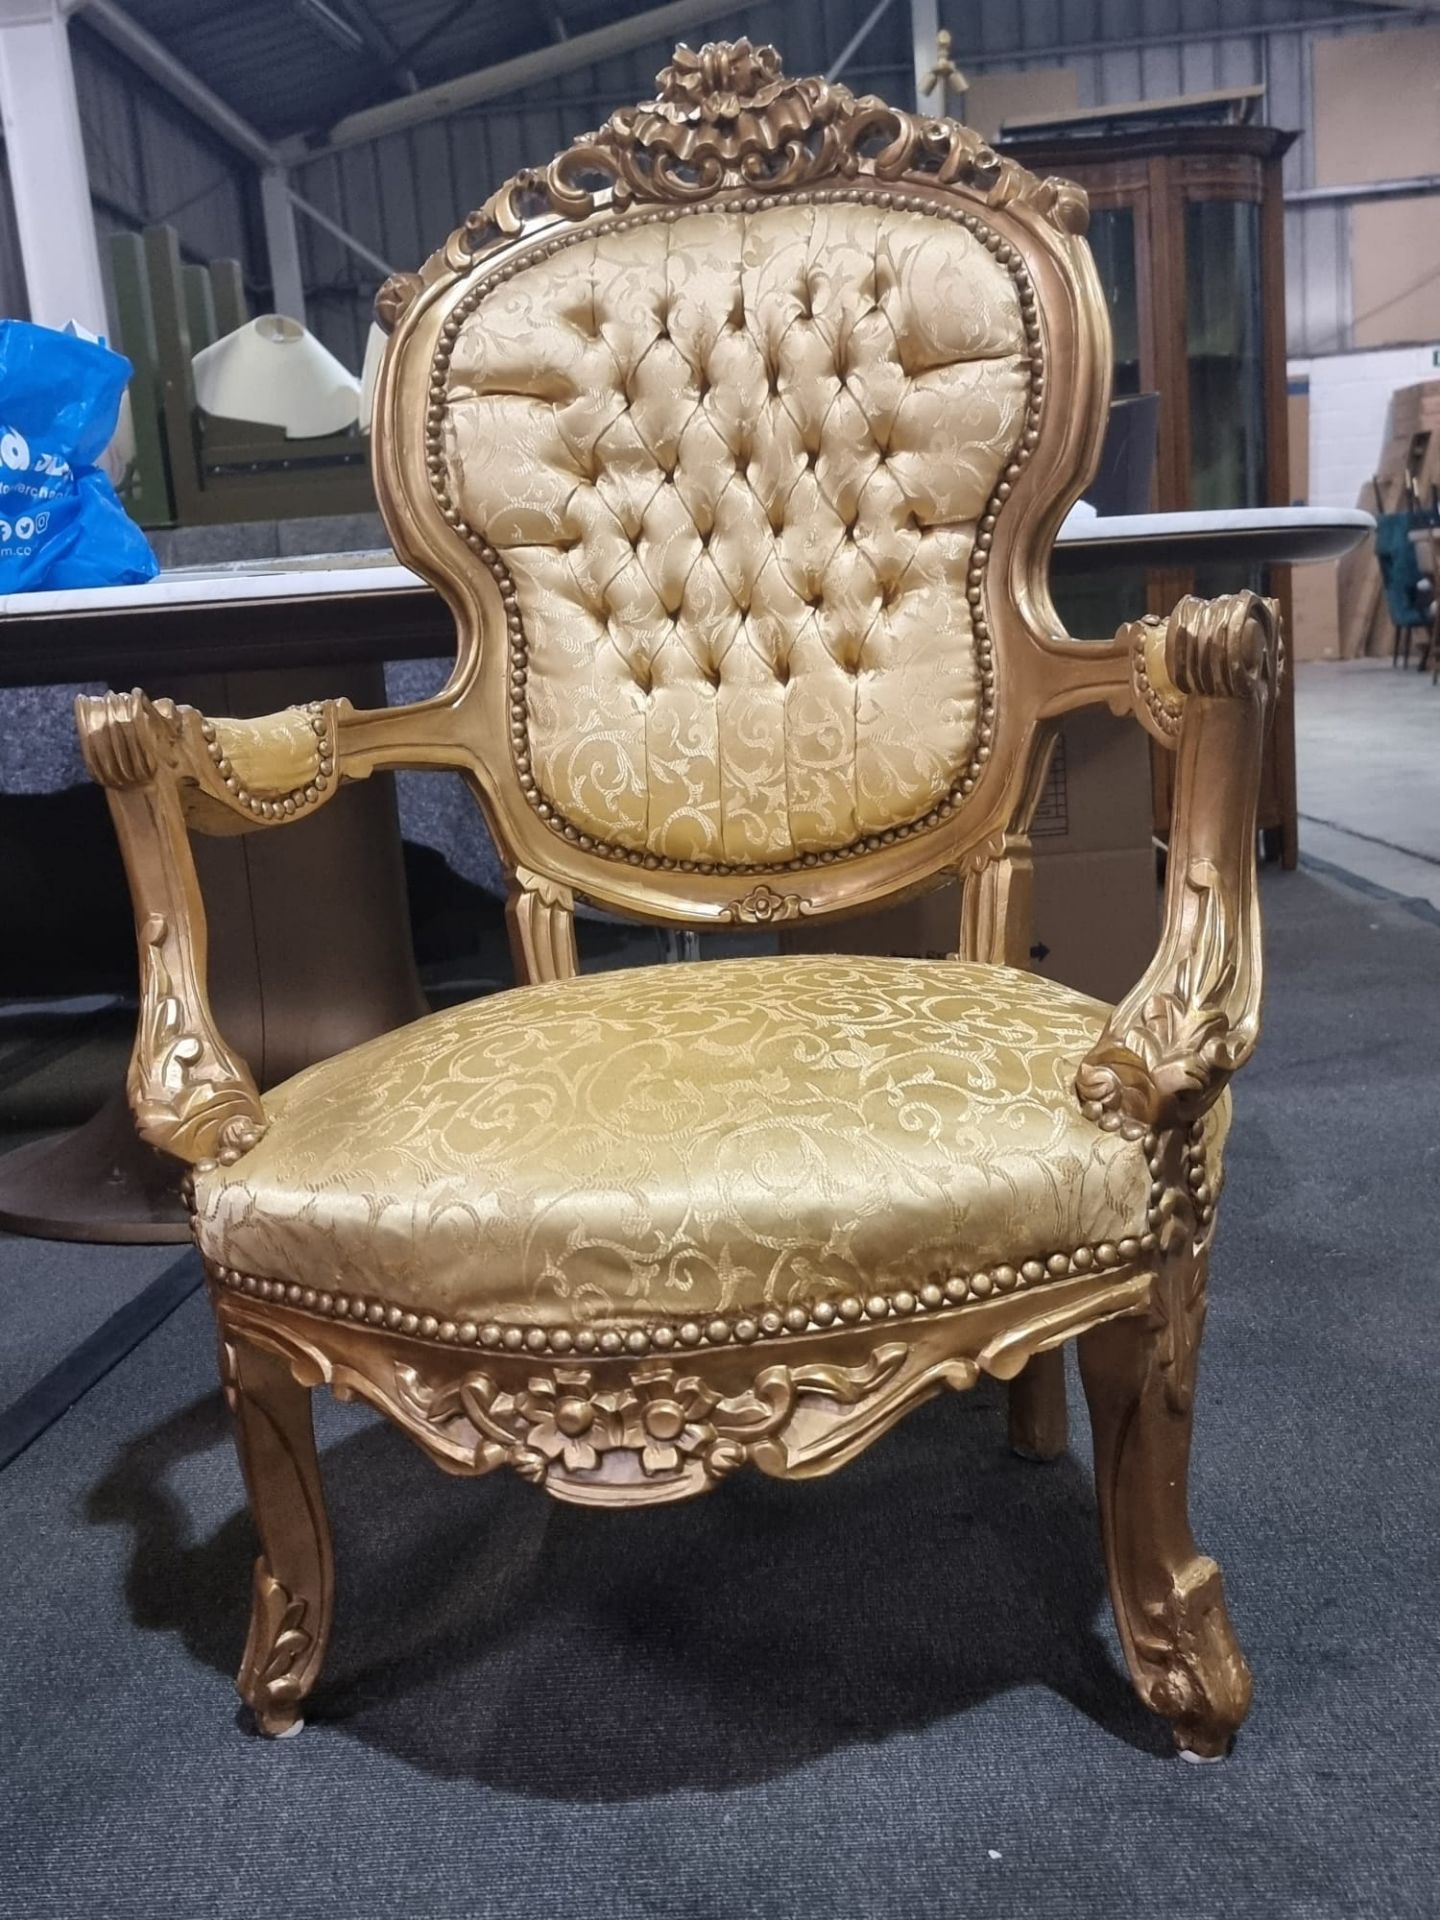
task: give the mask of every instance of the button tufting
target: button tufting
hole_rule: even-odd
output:
[[[603,283],[588,313],[583,279],[561,285],[562,316],[598,343],[591,347],[562,325],[563,374],[579,369],[592,401],[576,406],[506,393],[497,400],[569,445],[536,438],[556,483],[562,526],[547,544],[568,557],[553,586],[585,652],[607,656],[595,675],[618,690],[629,677],[638,699],[622,705],[641,752],[662,691],[732,686],[731,703],[771,676],[783,695],[770,720],[781,733],[802,725],[787,688],[802,681],[801,703],[833,704],[886,755],[893,714],[920,730],[953,726],[912,698],[895,639],[918,624],[956,631],[971,623],[980,688],[972,732],[981,747],[993,746],[994,647],[980,614],[969,624],[931,604],[915,564],[940,540],[933,567],[949,572],[952,525],[975,528],[970,583],[986,562],[972,477],[930,476],[945,463],[936,444],[888,447],[903,395],[922,377],[914,347],[944,292],[921,277],[901,288],[883,247],[864,279],[809,260],[805,220],[796,220],[773,271],[751,272],[747,254],[729,276],[717,271],[677,296],[659,272],[648,283],[600,260]],[[538,616],[524,633],[512,586],[510,599],[512,716],[526,698],[526,663],[546,660]],[[885,225],[863,209],[830,210],[832,195],[799,197],[819,209],[812,221]],[[1017,444],[1009,467],[999,446],[990,524],[1026,457]],[[579,669],[559,695],[572,705],[566,724],[584,731],[590,712]],[[661,858],[657,864],[725,872],[719,842],[689,860]],[[484,519],[472,515],[474,551],[498,573],[498,556],[483,545]],[[952,797],[925,817],[932,826],[963,804],[959,778]],[[500,489],[503,475],[476,471],[476,496]],[[573,817],[604,848],[603,829],[577,805]],[[646,370],[646,354],[662,339],[678,349]],[[737,662],[728,682],[706,645]],[[524,761],[521,781],[535,806],[536,779]],[[546,715],[520,723],[541,739]],[[692,230],[697,259],[707,253],[699,225]],[[593,513],[604,530],[572,531]],[[652,335],[643,336],[645,299],[651,299]],[[888,475],[870,497],[863,491],[876,472]],[[714,524],[733,470],[736,489]],[[625,215],[637,228],[660,215]],[[525,591],[523,555],[511,563]],[[977,365],[977,382],[1003,378]],[[853,682],[841,688],[828,665]]]

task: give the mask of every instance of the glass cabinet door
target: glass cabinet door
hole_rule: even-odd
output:
[[[1130,206],[1092,207],[1088,236],[1110,317],[1114,347],[1113,392],[1116,398],[1142,392],[1135,209]]]
[[[1249,508],[1265,504],[1264,437],[1264,371],[1262,353],[1260,244],[1260,207],[1253,201],[1234,199],[1187,200],[1185,207],[1186,346],[1188,358],[1192,504],[1196,509]]]
[[[1136,208],[1130,205],[1101,207],[1091,203],[1088,237],[1110,318],[1113,343],[1112,395],[1116,399],[1143,392],[1137,253]],[[1146,575],[1132,566],[1069,577],[1063,573],[1051,582],[1057,608],[1068,632],[1078,639],[1109,639],[1123,622],[1140,617],[1147,611]]]

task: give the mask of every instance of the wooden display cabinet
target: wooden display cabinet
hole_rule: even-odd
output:
[[[1115,341],[1115,394],[1155,391],[1160,396],[1153,508],[1166,511],[1291,505],[1287,452],[1282,157],[1297,136],[1277,129],[1243,124],[1166,123],[1157,110],[1135,108],[1002,135],[1003,150],[1034,172],[1072,177],[1087,189],[1091,206],[1090,240],[1109,302]],[[1267,754],[1260,818],[1265,853],[1293,868],[1298,855],[1292,674],[1284,674]],[[1277,595],[1290,625],[1289,568],[1269,568],[1253,579],[1230,568],[1151,572],[1145,594],[1150,610],[1165,613],[1184,592],[1218,593],[1249,584]],[[1155,753],[1156,832],[1167,835],[1170,809],[1170,756]]]

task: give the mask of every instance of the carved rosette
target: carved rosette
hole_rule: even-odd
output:
[[[1088,1250],[1065,1278],[1034,1262],[1035,1276],[998,1294],[933,1289],[933,1301],[897,1296],[894,1313],[878,1295],[847,1313],[822,1302],[814,1326],[801,1308],[795,1332],[778,1313],[773,1335],[755,1321],[682,1326],[674,1346],[670,1328],[584,1331],[483,1327],[480,1352],[459,1343],[455,1324],[404,1316],[367,1300],[336,1297],[338,1323],[304,1307],[321,1299],[296,1283],[249,1281],[237,1288],[210,1269],[222,1337],[257,1344],[283,1358],[301,1385],[328,1384],[337,1398],[366,1400],[396,1422],[449,1471],[473,1475],[508,1466],[559,1499],[604,1506],[650,1504],[698,1495],[743,1464],[783,1478],[824,1473],[851,1457],[914,1406],[943,1388],[969,1388],[984,1374],[1011,1381],[1035,1353],[1111,1318],[1151,1312],[1155,1238],[1149,1231],[1098,1258]]]
[[[754,925],[768,925],[795,920],[810,911],[810,901],[798,894],[778,892],[761,882],[744,896],[728,904],[721,917],[727,922]]]
[[[817,1362],[764,1367],[742,1392],[725,1394],[700,1374],[659,1359],[623,1370],[557,1366],[529,1369],[520,1382],[483,1369],[435,1386],[410,1364],[395,1365],[395,1389],[401,1408],[427,1428],[462,1426],[473,1434],[473,1466],[483,1472],[504,1464],[558,1497],[575,1501],[644,1503],[681,1498],[704,1490],[751,1459],[764,1465],[767,1446],[774,1452],[804,1397],[819,1397],[833,1406],[852,1407],[880,1391],[900,1369],[909,1351],[902,1342],[880,1345],[858,1366]]]
[[[524,169],[501,187],[455,234],[446,253],[454,267],[485,245],[519,233],[530,215],[550,213],[578,221],[596,209],[595,179],[607,183],[614,206],[637,202],[696,204],[727,190],[795,191],[821,180],[842,181],[862,175],[882,182],[929,179],[942,186],[964,185],[991,206],[1025,205],[1065,233],[1083,235],[1089,219],[1086,195],[1072,182],[1038,179],[987,145],[973,130],[951,119],[906,113],[820,77],[786,77],[775,47],[741,41],[706,44],[697,52],[682,44],[657,79],[657,98],[616,112],[598,132],[585,135],[543,169]],[[413,290],[387,284],[387,314],[413,298]]]

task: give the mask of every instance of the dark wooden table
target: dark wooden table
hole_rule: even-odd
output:
[[[450,613],[431,587],[383,553],[255,562],[164,573],[144,586],[0,597],[0,687],[97,681],[169,695],[211,713],[250,717],[317,697],[346,695],[358,708],[384,705],[384,662],[447,656],[455,646]],[[212,996],[220,1026],[268,1087],[320,1059],[417,1017],[426,1009],[414,965],[397,816],[390,779],[380,776],[346,789],[320,813],[284,832],[194,842],[209,921]],[[79,1129],[0,1156],[0,1228],[42,1236],[107,1242],[184,1240],[189,1234],[177,1196],[177,1167],[139,1142],[121,1089],[97,1115]],[[1112,569],[1220,562],[1283,564],[1332,557],[1366,537],[1374,523],[1363,513],[1300,508],[1068,521],[1054,552],[1061,579]]]

